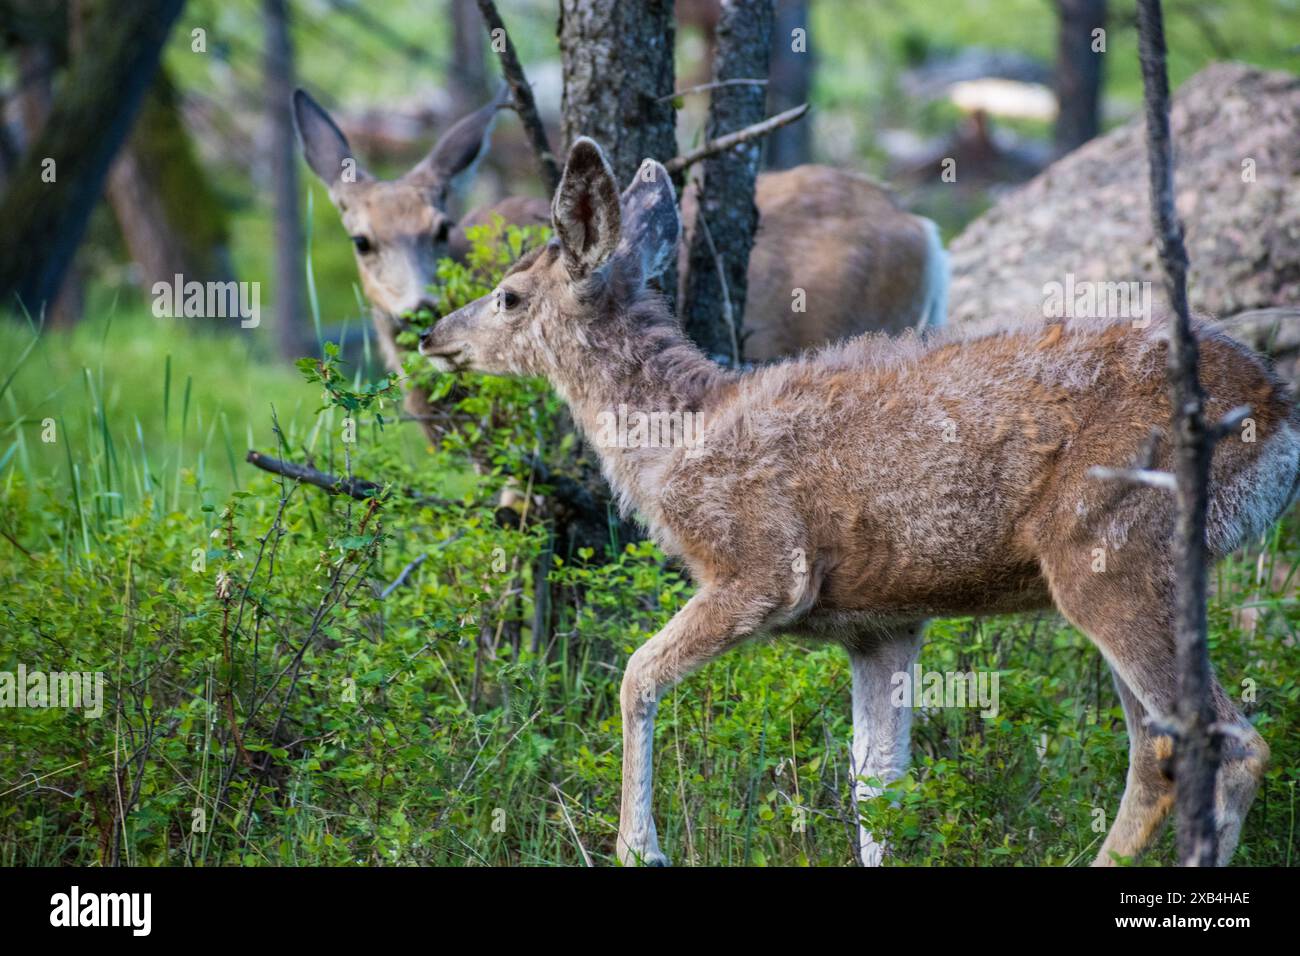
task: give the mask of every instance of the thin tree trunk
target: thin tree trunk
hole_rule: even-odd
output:
[[[748,261],[759,216],[753,198],[761,154],[761,143],[755,139],[704,161],[703,182],[690,254],[686,297],[681,309],[685,332],[708,354],[736,365],[742,360],[739,327],[745,304]],[[714,81],[767,77],[774,19],[772,0],[724,0],[717,35]],[[764,119],[766,93],[761,85],[728,85],[712,90],[707,131],[710,139]]]
[[[291,98],[294,87],[293,51],[287,0],[263,0],[266,35],[265,71],[266,114],[268,126],[267,155],[274,202],[275,266],[275,319],[279,349],[283,357],[292,359],[301,356],[310,340],[305,328],[305,286],[304,243],[301,218],[296,144],[291,111]]]
[[[1057,0],[1059,19],[1058,46],[1055,81],[1059,110],[1055,126],[1055,144],[1059,154],[1069,152],[1096,136],[1100,128],[1100,104],[1103,55],[1097,48],[1094,31],[1106,28],[1107,0]]]
[[[815,66],[813,49],[809,41],[809,0],[777,0],[768,89],[768,112],[775,115],[809,101]],[[769,136],[766,166],[773,169],[785,169],[810,162],[812,149],[812,125],[807,120],[782,127]],[[795,30],[803,30],[802,36],[795,36]]]
[[[121,149],[108,178],[107,194],[129,252],[140,273],[140,285],[148,292],[156,281],[171,283],[178,273],[186,280],[227,282],[232,276],[228,255],[228,234],[225,210],[207,182],[181,118],[179,96],[166,71],[161,69],[145,100],[130,137]]]
[[[14,173],[0,206],[0,221],[6,225],[0,233],[0,305],[13,306],[15,294],[33,311],[43,308],[57,295],[102,189],[111,164],[126,137],[157,70],[162,46],[182,7],[184,0],[116,0],[97,5],[86,31],[95,40],[71,64],[45,127]]]
[[[1153,223],[1174,319],[1169,341],[1168,360],[1169,394],[1172,408],[1178,512],[1174,555],[1177,575],[1175,644],[1178,687],[1176,712],[1175,797],[1179,862],[1185,866],[1212,866],[1216,864],[1215,785],[1221,742],[1211,728],[1215,718],[1210,691],[1211,674],[1207,646],[1206,592],[1207,558],[1205,537],[1209,474],[1213,440],[1204,418],[1204,395],[1198,378],[1198,346],[1192,334],[1186,291],[1187,256],[1175,207],[1165,39],[1159,0],[1138,0],[1139,49],[1144,86]]]
[[[452,27],[452,66],[448,79],[460,112],[468,112],[479,107],[490,96],[485,51],[483,19],[474,0],[448,0],[448,14]]]

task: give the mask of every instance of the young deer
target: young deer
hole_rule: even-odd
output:
[[[599,146],[581,138],[572,147],[553,205],[554,240],[520,260],[491,294],[445,317],[421,337],[420,351],[440,369],[548,377],[588,437],[601,436],[615,408],[703,415],[703,441],[693,447],[596,440],[606,475],[625,508],[640,513],[665,551],[683,560],[699,589],[666,626],[630,657],[622,685],[623,783],[617,854],[624,863],[664,864],[651,811],[653,723],[660,697],[691,671],[750,638],[784,632],[839,641],[849,652],[852,677],[852,775],[858,800],[880,793],[864,781],[897,779],[908,761],[910,708],[891,706],[891,677],[911,672],[926,618],[1056,607],[1095,642],[1111,666],[1129,725],[1130,765],[1124,797],[1095,863],[1138,854],[1170,808],[1172,785],[1160,768],[1167,739],[1155,737],[1145,718],[1169,714],[1174,706],[1172,495],[1090,478],[1092,465],[1128,467],[1154,427],[1167,427],[1164,325],[1073,320],[919,339],[864,336],[799,359],[740,373],[715,366],[684,338],[676,321],[644,283],[674,251],[680,223],[665,169],[648,160],[622,198]],[[1249,404],[1256,441],[1225,440],[1214,455],[1207,543],[1216,558],[1269,526],[1300,492],[1300,416],[1281,384],[1250,351],[1203,324],[1198,330],[1209,417]],[[1213,698],[1220,720],[1239,731],[1228,738],[1216,786],[1220,860],[1230,857],[1268,754],[1265,744],[1216,683]],[[883,846],[866,831],[860,833],[862,862],[879,864]],[[1155,465],[1168,466],[1170,450],[1162,447]]]

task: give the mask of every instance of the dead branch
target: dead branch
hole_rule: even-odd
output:
[[[729,86],[747,85],[766,86],[769,82],[765,79],[734,78],[733,79],[719,80],[692,86],[657,98],[656,102],[661,102]]]
[[[495,51],[500,44],[499,56],[503,74],[512,91],[514,107],[520,118],[535,154],[548,194],[553,193],[559,185],[560,169],[552,151],[531,90],[511,39],[493,0],[477,0]]]
[[[384,485],[358,477],[341,477],[322,472],[308,465],[303,465],[279,459],[250,450],[246,456],[246,461],[262,470],[300,481],[319,488],[330,494],[343,494],[358,500],[385,499],[395,490],[392,486]],[[447,506],[451,504],[448,500],[426,495],[410,489],[404,489],[402,494],[419,503],[437,506]]]
[[[808,102],[757,123],[709,141],[696,149],[672,159],[664,165],[669,173],[675,174],[706,158],[767,134],[799,119],[809,110]]]

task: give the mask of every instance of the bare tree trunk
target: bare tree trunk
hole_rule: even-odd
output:
[[[599,143],[609,159],[620,187],[628,185],[643,159],[649,157],[665,162],[676,154],[675,113],[671,99],[661,99],[674,91],[674,24],[672,0],[561,0],[559,34],[563,68],[562,130],[565,151],[578,136],[587,135]]]
[[[291,98],[294,87],[293,48],[286,0],[263,0],[266,35],[265,70],[266,115],[268,126],[267,156],[274,198],[275,250],[275,317],[279,350],[285,358],[296,358],[306,350],[309,339],[305,329],[305,273],[296,145],[291,109]]]
[[[485,53],[483,19],[474,0],[448,0],[448,16],[452,25],[452,64],[448,80],[460,112],[467,112],[480,106],[490,95]]]
[[[232,277],[227,248],[229,239],[224,209],[210,187],[196,157],[180,114],[179,96],[166,71],[161,69],[145,100],[129,140],[120,151],[108,178],[107,195],[131,256],[140,271],[140,285],[147,291],[158,281],[172,282],[175,275],[182,274],[186,281],[227,281]]]
[[[11,307],[15,293],[32,310],[46,306],[58,292],[104,184],[111,163],[128,134],[140,105],[156,73],[162,46],[183,5],[183,0],[115,0],[97,6],[86,33],[95,40],[72,63],[43,132],[15,171],[0,206],[0,284],[0,304]]]
[[[777,0],[768,89],[768,113],[777,114],[809,101],[815,66],[812,48],[809,44],[809,0]],[[777,129],[769,137],[766,166],[773,169],[784,169],[811,162],[812,125],[806,120]],[[796,35],[796,30],[803,30],[802,35]]]
[[[1175,767],[1177,842],[1180,863],[1185,866],[1212,866],[1216,864],[1215,783],[1220,754],[1220,738],[1212,729],[1215,717],[1210,692],[1211,674],[1207,648],[1206,590],[1207,558],[1205,539],[1209,473],[1214,438],[1204,419],[1204,395],[1198,377],[1198,348],[1191,330],[1186,287],[1187,258],[1182,227],[1175,210],[1165,41],[1160,0],[1138,0],[1139,47],[1145,95],[1152,215],[1174,321],[1169,340],[1168,367],[1178,508],[1175,548],[1177,576],[1175,644],[1178,676]]]
[[[689,261],[687,290],[681,313],[686,333],[708,354],[736,365],[742,360],[739,327],[745,304],[748,262],[758,218],[754,195],[762,144],[755,139],[703,162],[703,183]],[[767,77],[773,25],[773,0],[724,0],[717,35],[714,81]],[[765,95],[763,86],[742,84],[717,87],[712,91],[707,132],[710,139],[764,119]]]
[[[1059,19],[1058,46],[1055,81],[1059,110],[1055,127],[1055,143],[1058,153],[1065,154],[1096,136],[1100,128],[1100,103],[1103,57],[1094,38],[1094,31],[1106,28],[1107,0],[1057,0]]]

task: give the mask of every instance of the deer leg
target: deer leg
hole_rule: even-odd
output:
[[[891,690],[895,673],[907,674],[909,680],[920,649],[923,624],[917,624],[866,639],[861,646],[849,648],[851,676],[853,735],[850,775],[853,780],[855,803],[878,797],[884,790],[865,781],[874,778],[884,785],[905,773],[910,757],[910,735],[912,707],[893,705]],[[866,829],[859,816],[859,855],[863,866],[879,866],[886,847]]]
[[[1148,724],[1149,712],[1113,667],[1112,674],[1122,703],[1129,740],[1129,764],[1125,788],[1117,814],[1095,861],[1095,865],[1111,865],[1117,857],[1134,857],[1156,835],[1173,804],[1172,780],[1166,773],[1166,762],[1172,755],[1172,742],[1169,737],[1155,735]]]
[[[1130,769],[1119,811],[1093,865],[1112,865],[1117,857],[1135,857],[1147,844],[1172,805],[1172,793],[1159,765],[1165,752],[1160,736],[1153,738],[1144,722],[1147,717],[1166,718],[1174,711],[1177,689],[1174,641],[1174,606],[1175,576],[1162,535],[1153,535],[1154,541],[1139,541],[1141,529],[1131,529],[1126,547],[1111,554],[1106,571],[1093,571],[1091,547],[1059,548],[1049,553],[1042,562],[1055,602],[1065,616],[1097,645],[1118,677],[1130,735]],[[1216,824],[1220,865],[1230,859],[1268,756],[1268,746],[1212,676],[1211,695],[1218,722],[1233,731],[1224,740],[1216,788]]]
[[[667,865],[667,859],[660,850],[652,810],[653,782],[653,730],[659,699],[685,676],[757,631],[770,613],[773,604],[715,587],[706,587],[695,594],[660,632],[635,651],[629,660],[621,686],[623,729],[622,797],[617,848],[618,859],[625,865]]]

